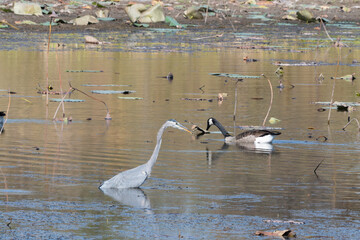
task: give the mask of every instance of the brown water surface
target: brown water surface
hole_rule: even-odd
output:
[[[295,231],[300,239],[309,238],[357,239],[360,222],[360,192],[359,133],[355,124],[342,131],[348,117],[360,118],[358,111],[344,112],[332,110],[330,127],[327,125],[328,109],[324,112],[317,111],[322,106],[311,103],[318,101],[330,101],[333,84],[332,76],[340,76],[357,72],[358,66],[351,62],[359,57],[359,48],[344,48],[339,52],[334,48],[326,47],[315,50],[316,40],[282,39],[272,42],[265,38],[267,49],[241,49],[243,39],[230,34],[222,39],[210,39],[205,42],[190,41],[196,36],[207,35],[184,32],[154,33],[150,29],[138,32],[109,33],[114,44],[89,47],[82,43],[82,34],[54,34],[49,55],[44,44],[48,35],[6,35],[6,40],[0,49],[0,110],[6,111],[8,103],[7,89],[14,91],[4,133],[0,137],[0,177],[1,233],[3,239],[155,239],[252,239],[257,230],[280,230],[289,228]],[[252,146],[225,146],[221,135],[215,127],[211,128],[212,133],[197,137],[172,129],[166,130],[158,159],[150,178],[140,189],[99,191],[98,187],[101,182],[124,170],[135,167],[147,161],[153,151],[157,131],[166,120],[173,118],[190,128],[194,122],[205,129],[208,117],[215,117],[231,132],[241,132],[233,123],[235,79],[213,76],[208,73],[232,73],[254,76],[264,74],[271,80],[275,95],[269,117],[277,117],[282,122],[268,126],[282,128],[281,132],[272,145],[259,149]],[[247,78],[238,83],[238,92],[236,126],[253,125],[261,125],[268,109],[270,98],[269,85],[265,78]],[[67,90],[69,80],[73,86],[106,102],[112,117],[110,121],[104,121],[106,113],[104,105],[78,92],[72,93],[70,97],[84,102],[65,104],[65,113],[74,120],[69,123],[51,120],[59,103],[51,101],[46,108],[46,97],[37,93],[38,84],[44,88],[47,72],[54,91],[60,91],[60,77],[63,90]],[[358,102],[355,92],[359,90],[358,80],[351,82],[336,79],[335,101]],[[278,88],[280,77],[275,74],[277,60],[287,63],[316,61],[323,63],[315,66],[284,66],[283,89]],[[92,94],[91,90],[128,90],[136,92],[128,94]],[[266,222],[266,220],[292,220],[306,224]],[[260,61],[247,63],[241,59],[247,55]],[[217,102],[218,93],[228,93],[224,101]],[[172,82],[162,77],[172,72],[175,76]],[[68,70],[101,70],[102,72],[72,72]],[[144,98],[141,100],[119,99],[124,96]],[[321,83],[316,79],[321,72],[326,77]],[[336,68],[339,54],[342,63]],[[314,169],[322,162],[314,175]],[[58,48],[56,43],[65,43]]]

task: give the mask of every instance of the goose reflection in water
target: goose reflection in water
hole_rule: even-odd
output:
[[[237,149],[243,152],[251,154],[251,153],[262,154],[266,154],[270,156],[273,153],[274,149],[272,144],[268,143],[244,143],[240,144],[238,143],[230,144],[224,143],[221,148],[215,151],[211,151],[206,146],[206,158],[209,165],[210,165],[215,161],[221,157],[222,155],[228,151],[230,147]]]

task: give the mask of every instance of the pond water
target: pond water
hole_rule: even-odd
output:
[[[314,31],[293,32],[282,35],[283,27],[260,34],[226,34],[214,37],[222,32],[161,31],[145,30],[119,33],[111,32],[91,34],[112,44],[85,46],[82,33],[53,34],[49,55],[46,50],[47,34],[2,33],[0,52],[0,110],[6,111],[9,101],[8,90],[13,91],[5,132],[0,135],[0,211],[1,239],[253,239],[255,231],[293,230],[300,239],[358,239],[360,223],[360,161],[360,135],[355,122],[342,131],[349,118],[359,118],[359,111],[331,111],[330,125],[327,124],[329,109],[313,102],[330,101],[334,80],[329,78],[357,72],[360,53],[355,40],[359,38],[357,32],[343,33],[346,43],[353,47],[338,50],[330,46],[325,36]],[[253,76],[264,75],[272,81],[274,97],[269,117],[274,117],[282,121],[273,125],[266,121],[266,127],[280,128],[282,133],[268,148],[224,145],[222,136],[214,126],[211,133],[198,137],[171,128],[166,130],[158,159],[151,176],[140,189],[110,190],[103,192],[97,188],[100,183],[121,171],[135,167],[147,161],[154,149],[157,131],[166,120],[174,118],[190,129],[194,123],[205,129],[208,117],[215,117],[233,134],[242,132],[237,126],[262,125],[270,102],[270,89],[266,78],[246,78],[237,84],[237,99],[235,99],[236,78],[218,77],[208,73],[230,73]],[[65,103],[65,114],[72,117],[72,122],[51,121],[59,103],[50,101],[47,108],[45,96],[37,93],[39,87],[45,88],[47,74],[54,91],[60,91],[60,78],[64,92],[69,89],[68,83],[88,94],[105,102],[109,108],[112,120],[105,121],[106,109],[103,104],[77,91],[70,95],[70,99],[81,99],[85,102]],[[359,81],[336,80],[334,101],[358,102]],[[308,66],[284,66],[283,78],[275,74],[277,61],[289,64],[315,61],[322,64]],[[134,91],[127,94],[93,94],[91,90]],[[244,55],[259,60],[255,62],[243,62]],[[175,75],[172,81],[158,76],[166,76],[170,71]],[[217,101],[218,93],[228,93],[222,102]],[[233,118],[235,100],[237,104],[235,124]],[[321,72],[325,76],[323,81],[317,80]],[[118,97],[137,97],[142,99],[122,99]],[[280,78],[285,87],[278,89]],[[50,100],[61,96],[49,95]],[[61,118],[61,107],[56,118]]]

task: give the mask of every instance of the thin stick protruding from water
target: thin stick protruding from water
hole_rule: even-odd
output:
[[[210,0],[208,0],[207,5],[205,18],[204,22],[206,25],[208,16],[209,6]]]
[[[112,119],[110,115],[110,113],[106,103],[103,101],[92,96],[91,96],[88,94],[78,89],[73,87],[69,81],[69,83],[70,87],[74,90],[78,91],[83,94],[91,98],[104,104],[106,108],[107,112],[107,114],[105,118],[107,120],[108,120]]]
[[[356,118],[352,118],[342,129],[342,130],[346,130],[345,129],[354,119],[357,123],[357,125],[360,132],[360,124],[358,119]]]
[[[6,121],[7,122],[9,110],[11,102],[11,94],[9,89],[9,98],[7,110],[6,112],[6,116],[3,124],[0,130],[0,134],[2,134]]]
[[[61,100],[61,101],[58,106],[53,117],[53,120],[57,119],[56,118],[57,113],[61,105],[64,106],[64,102],[63,102],[65,98],[73,89],[71,86],[68,91],[64,94]],[[64,111],[63,113],[63,119],[64,117]]]
[[[234,108],[233,121],[237,120],[236,119],[237,104],[237,86],[238,82],[242,81],[242,79],[238,79],[235,84],[235,99]]]
[[[341,47],[338,47],[338,59],[336,67],[335,75],[333,81],[333,86],[331,95],[330,106],[328,117],[328,125],[330,125],[331,110],[332,110],[331,106],[332,106],[334,99],[333,100],[334,96],[335,89],[337,74],[338,74],[338,70],[340,62],[341,54]]]
[[[315,175],[317,175],[316,172],[317,170],[324,160],[324,159],[321,161],[320,162],[314,170]]]
[[[263,126],[265,126],[266,121],[268,117],[272,106],[273,100],[273,90],[272,85],[269,79],[269,78],[266,77],[265,74],[262,74],[263,77],[266,78],[269,84],[271,92],[271,97],[269,107],[266,115],[263,122]]]

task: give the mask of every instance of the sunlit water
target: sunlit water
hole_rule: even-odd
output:
[[[155,239],[252,239],[257,230],[269,231],[291,229],[297,233],[299,239],[311,238],[357,239],[360,222],[360,192],[359,133],[354,122],[343,131],[348,118],[359,118],[359,111],[343,112],[332,110],[330,127],[327,123],[329,110],[319,112],[320,105],[312,104],[317,101],[330,101],[333,84],[332,76],[340,76],[357,72],[358,67],[351,62],[359,57],[359,48],[344,48],[339,52],[332,47],[314,48],[320,44],[330,46],[323,35],[319,44],[317,40],[300,40],[288,35],[276,43],[262,37],[252,45],[268,47],[261,49],[241,49],[252,42],[241,35],[228,34],[221,38],[210,38],[200,44],[196,37],[213,36],[218,33],[194,33],[183,31],[159,33],[147,29],[136,32],[114,33],[99,33],[95,36],[114,44],[90,47],[83,44],[82,34],[53,34],[51,50],[47,58],[46,34],[29,34],[31,42],[21,34],[5,34],[0,52],[0,109],[6,111],[9,102],[8,89],[17,93],[12,96],[5,131],[0,137],[0,171],[1,239]],[[216,117],[231,133],[240,133],[240,129],[233,126],[262,125],[270,100],[270,89],[266,78],[245,79],[237,84],[237,96],[236,123],[233,122],[235,95],[235,79],[212,76],[208,73],[234,73],[253,76],[264,74],[271,80],[275,92],[270,116],[282,121],[272,126],[268,121],[265,126],[280,128],[282,133],[271,146],[256,148],[252,146],[227,146],[223,144],[222,136],[215,127],[211,128],[212,133],[197,137],[172,129],[166,130],[158,160],[149,180],[139,189],[99,191],[98,187],[100,183],[121,171],[138,166],[148,160],[153,150],[157,131],[167,119],[174,118],[190,129],[193,123],[205,128],[208,117]],[[103,104],[76,91],[69,97],[85,101],[65,104],[65,114],[73,119],[71,123],[51,121],[59,104],[51,101],[46,108],[46,97],[36,93],[39,85],[45,89],[47,73],[55,91],[60,91],[60,78],[64,92],[69,89],[68,81],[75,87],[105,102],[109,108],[112,120],[105,121],[106,109]],[[351,82],[336,80],[334,100],[352,102],[359,101],[354,92],[359,91],[358,80]],[[283,88],[278,88],[280,77],[275,74],[275,61],[289,62],[314,61],[322,62],[322,66],[284,66]],[[92,94],[91,90],[127,90],[135,92],[128,95],[118,94]],[[222,103],[217,100],[218,92],[229,94]],[[171,71],[175,77],[171,82],[158,76],[165,76]],[[247,63],[242,60],[245,55],[260,61]],[[139,100],[117,98],[126,96],[144,98]],[[74,70],[96,70],[101,72],[70,72]],[[298,221],[305,224],[291,224],[278,221]],[[325,78],[321,83],[316,79],[321,72]],[[336,67],[339,53],[341,57],[340,67]],[[61,107],[56,117],[61,118]],[[61,98],[50,94],[49,98]]]

